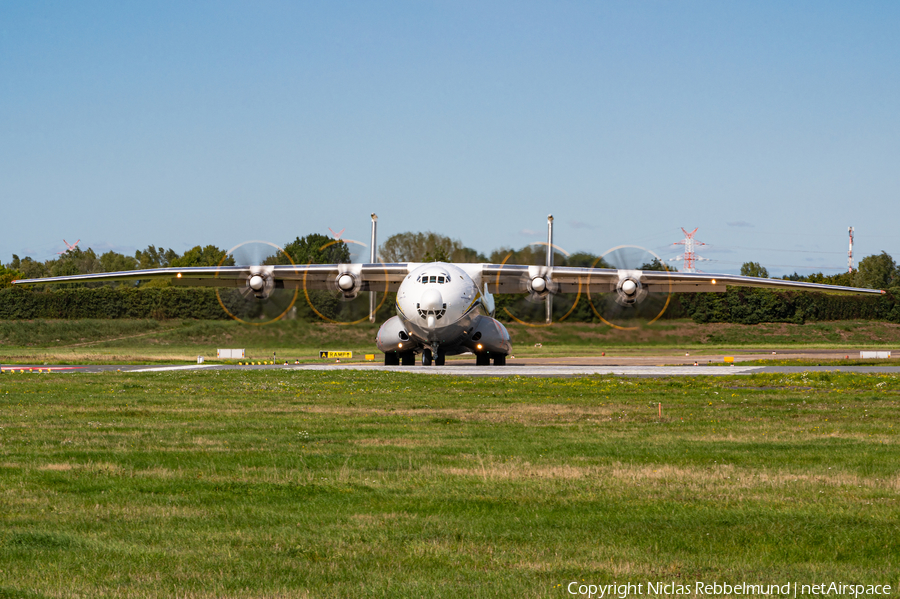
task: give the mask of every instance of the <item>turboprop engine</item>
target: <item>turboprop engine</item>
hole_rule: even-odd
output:
[[[621,305],[628,306],[634,305],[644,299],[647,294],[647,289],[641,284],[640,277],[641,271],[633,270],[618,270],[619,278],[616,287],[616,302]]]
[[[267,299],[275,288],[275,281],[272,275],[272,269],[267,269],[264,267],[258,267],[251,271],[250,275],[247,280],[247,287],[253,294],[256,298],[262,300]]]
[[[558,286],[553,280],[551,276],[551,269],[545,266],[529,266],[527,275],[523,276],[520,285],[521,290],[528,294],[528,300],[534,302],[542,302],[547,296],[558,292]]]

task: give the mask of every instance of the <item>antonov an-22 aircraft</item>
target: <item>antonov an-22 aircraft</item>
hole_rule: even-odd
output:
[[[557,293],[616,293],[617,303],[633,306],[650,292],[724,292],[727,286],[759,287],[786,290],[807,290],[877,294],[885,292],[876,290],[722,274],[629,270],[594,268],[455,263],[376,263],[365,264],[321,264],[164,268],[20,280],[16,284],[167,279],[176,285],[242,288],[263,300],[278,288],[336,291],[349,300],[362,292],[396,292],[396,314],[381,325],[376,341],[387,365],[413,365],[420,354],[424,365],[443,365],[446,356],[474,353],[477,365],[504,365],[511,350],[510,337],[504,325],[494,317],[494,294],[526,292],[536,298],[546,298]]]

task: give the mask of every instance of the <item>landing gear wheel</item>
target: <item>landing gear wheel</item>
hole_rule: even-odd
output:
[[[435,365],[438,366],[444,366],[445,364],[445,356],[444,352],[439,350],[438,354],[434,361]]]
[[[494,366],[505,366],[506,364],[506,355],[504,354],[499,354],[501,355],[496,355],[493,359]]]
[[[394,352],[389,352],[384,354],[384,366],[396,366],[400,364],[400,357],[398,353]]]
[[[422,366],[432,366],[432,351],[427,348],[423,350],[422,361]]]
[[[490,356],[487,354],[476,354],[476,366],[490,366]]]
[[[400,359],[403,366],[415,366],[415,354],[411,351],[406,351],[399,354]]]

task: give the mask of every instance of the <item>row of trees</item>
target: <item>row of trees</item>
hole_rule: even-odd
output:
[[[201,266],[214,266],[219,264],[226,258],[226,251],[212,245],[196,246],[180,255],[171,248],[167,249],[150,245],[146,249],[136,251],[135,256],[127,256],[111,250],[98,256],[93,249],[74,248],[56,258],[40,262],[29,257],[21,258],[13,253],[12,261],[4,266],[4,271],[13,271],[19,275],[17,278],[38,278],[155,268]]]
[[[841,273],[833,275],[825,275],[821,272],[804,276],[797,273],[783,276],[784,280],[798,281],[816,283],[877,289],[888,289],[900,287],[900,267],[887,252],[883,251],[879,254],[871,255],[860,260],[857,271]],[[756,262],[747,262],[742,265],[740,275],[767,278],[769,274],[766,268]]]
[[[75,248],[55,258],[41,262],[28,257],[12,256],[12,261],[0,267],[0,287],[8,286],[12,280],[20,278],[36,278],[168,267],[214,266],[233,263],[227,251],[214,245],[196,246],[181,254],[172,249],[151,245],[131,256],[112,251],[98,255],[91,249]],[[505,247],[499,248],[486,255],[466,246],[460,241],[433,232],[421,233],[407,232],[391,236],[380,247],[379,257],[386,262],[429,262],[433,261],[505,263],[512,264],[541,264],[545,262],[546,246],[541,244],[527,246],[517,249]],[[819,273],[803,276],[796,273],[782,277],[788,280],[882,289],[900,286],[900,267],[888,253],[883,252],[862,259],[856,272],[831,275]],[[324,235],[314,233],[294,240],[284,245],[285,254],[274,255],[268,261],[274,263],[288,263],[288,258],[296,264],[350,262],[351,252],[347,244]],[[567,255],[555,250],[554,264],[560,266],[589,267],[611,267],[608,263],[595,254],[583,252]],[[741,275],[768,278],[769,272],[759,262],[746,262],[741,267]],[[648,270],[675,269],[652,258],[627,267]]]
[[[93,249],[76,248],[57,257],[41,262],[29,257],[22,258],[14,254],[11,261],[0,268],[0,286],[6,286],[13,280],[169,267],[213,266],[233,263],[225,250],[213,245],[196,246],[181,254],[172,249],[151,245],[131,256],[112,251],[108,251],[98,256]],[[430,262],[434,261],[507,263],[514,264],[539,264],[545,261],[546,246],[526,246],[520,249],[502,248],[495,250],[488,256],[463,245],[460,241],[434,233],[417,233],[407,232],[391,236],[381,245],[379,255],[384,262]],[[347,244],[324,235],[314,233],[303,237],[298,237],[283,246],[284,254],[275,254],[264,261],[271,263],[287,263],[288,259],[296,264],[321,263],[343,263],[351,261],[351,251]],[[554,264],[562,266],[609,266],[596,256],[588,253],[580,253],[567,256],[557,251],[554,256]]]

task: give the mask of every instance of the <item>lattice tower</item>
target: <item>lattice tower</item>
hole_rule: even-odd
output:
[[[694,239],[694,234],[698,231],[698,227],[689,233],[683,228],[681,228],[685,235],[685,239],[673,243],[673,245],[684,245],[684,250],[683,254],[670,260],[671,261],[683,261],[684,267],[684,272],[698,272],[695,266],[695,262],[709,260],[696,254],[695,247],[706,245],[705,243]]]

